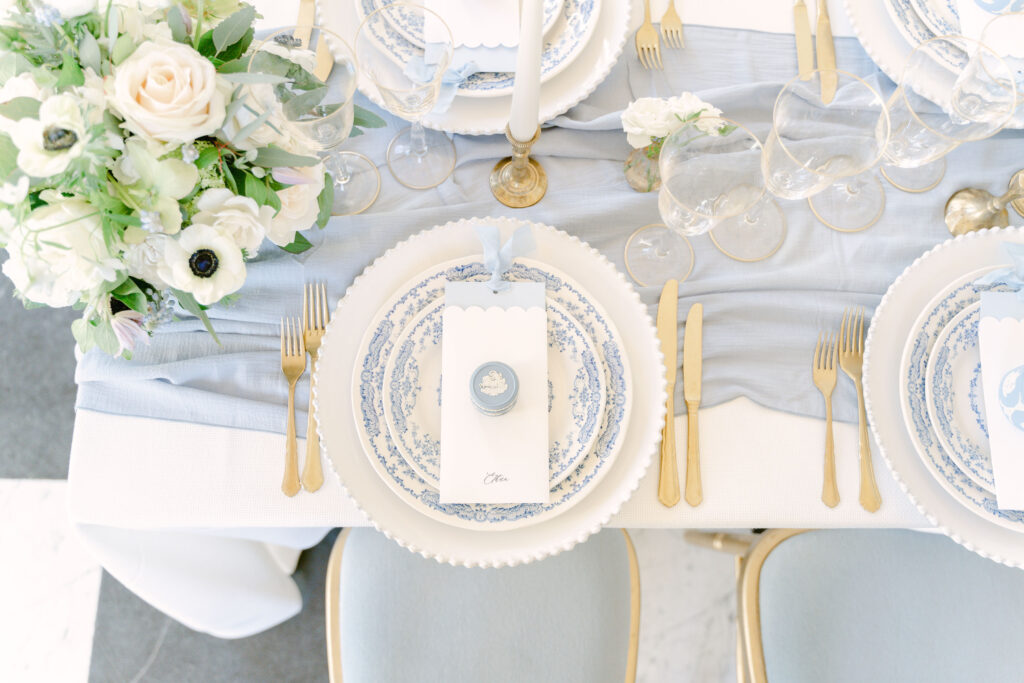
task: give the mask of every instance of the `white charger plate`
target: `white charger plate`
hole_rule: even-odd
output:
[[[590,95],[608,75],[621,54],[629,32],[631,3],[624,0],[613,0],[602,4],[591,36],[577,56],[563,70],[541,86],[539,121],[546,122],[560,115]],[[475,135],[504,133],[509,120],[511,97],[510,93],[499,97],[456,97],[447,111],[428,115],[423,122],[427,127],[452,133]],[[359,23],[354,0],[340,0],[336,2],[316,1],[319,21],[331,28],[349,43],[353,45]],[[379,107],[384,108],[383,101],[371,83],[360,74],[360,90]]]
[[[995,492],[984,402],[982,392],[980,354],[978,343],[978,325],[980,318],[980,301],[967,306],[942,330],[929,357],[926,373],[926,400],[929,417],[941,446],[961,471],[987,492]]]
[[[871,427],[881,453],[903,490],[929,520],[957,542],[981,555],[1011,566],[1024,567],[1024,536],[985,519],[964,508],[936,479],[916,450],[912,437],[903,424],[900,396],[903,376],[900,372],[901,353],[919,315],[935,292],[947,286],[951,280],[987,266],[998,266],[1006,261],[1001,245],[1005,240],[1024,244],[1024,228],[1003,228],[974,232],[946,241],[915,260],[891,285],[875,313],[867,336],[864,370],[865,401]]]
[[[602,306],[621,333],[634,390],[630,419],[619,426],[623,433],[623,448],[603,480],[567,512],[535,525],[500,531],[471,530],[452,526],[425,516],[399,500],[379,476],[364,453],[352,414],[351,391],[353,364],[361,340],[350,331],[367,328],[381,307],[404,282],[434,264],[479,253],[480,246],[473,227],[480,224],[498,225],[505,240],[525,222],[506,218],[477,218],[450,223],[412,236],[380,257],[355,280],[339,303],[323,342],[313,403],[320,435],[327,459],[346,493],[371,524],[404,547],[440,561],[467,566],[507,566],[542,559],[575,546],[605,525],[637,488],[658,446],[664,417],[665,379],[654,325],[636,290],[603,255],[574,237],[545,225],[532,223],[537,246],[531,257],[565,271],[587,290],[600,292]]]
[[[398,336],[384,372],[383,407],[390,435],[405,459],[417,475],[435,488],[440,488],[441,366],[441,339],[444,301],[438,300],[423,309]],[[598,437],[607,396],[604,366],[591,338],[578,322],[557,303],[549,298],[547,305],[549,448],[549,484],[553,488],[570,474],[592,450]]]

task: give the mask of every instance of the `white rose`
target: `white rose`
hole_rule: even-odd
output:
[[[19,150],[16,163],[24,173],[32,177],[45,178],[64,172],[73,159],[81,155],[87,143],[86,127],[78,99],[71,94],[59,94],[46,99],[41,105],[38,119],[24,118],[12,125],[11,132],[12,140]]]
[[[679,125],[679,121],[666,100],[658,98],[640,98],[630,104],[621,117],[623,129],[626,133],[629,144],[635,148],[641,148],[651,144],[651,137],[661,137],[671,134]]]
[[[168,288],[169,284],[160,276],[160,267],[167,262],[166,252],[169,246],[176,249],[177,245],[172,238],[164,234],[150,234],[140,243],[126,246],[124,256],[129,275],[144,280],[160,290]]]
[[[272,218],[267,237],[275,244],[283,247],[294,241],[296,231],[307,229],[315,223],[319,212],[317,199],[324,187],[324,169],[322,165],[289,169],[290,174],[301,178],[305,181],[277,192],[282,206],[279,212]]]
[[[94,11],[97,6],[96,0],[48,0],[47,4],[58,10],[60,14],[64,19],[68,19],[84,15]]]
[[[30,73],[22,73],[5,81],[0,88],[0,103],[9,101],[16,98],[23,97],[27,97],[41,101],[46,98],[47,92],[40,88]]]
[[[245,281],[246,271],[242,252],[232,239],[211,226],[203,224],[193,224],[181,232],[176,240],[166,246],[164,263],[159,268],[160,277],[173,287],[192,294],[199,304],[212,305],[227,295],[237,291]]]
[[[192,218],[192,223],[209,225],[233,240],[236,245],[254,255],[269,230],[273,209],[267,206],[260,206],[251,198],[233,194],[230,190],[221,188],[207,190],[196,200],[195,205],[198,211]]]
[[[106,248],[98,210],[81,199],[70,199],[36,209],[21,224],[14,227],[6,247],[9,257],[2,269],[26,299],[54,307],[68,306],[77,302],[85,292],[98,286],[105,281],[116,281],[121,261]]]
[[[688,91],[668,100],[670,109],[681,119],[687,119],[698,113],[700,117],[716,117],[722,114],[721,110],[712,106]],[[715,133],[722,124],[711,119],[696,121],[696,127],[704,133]]]
[[[142,137],[156,142],[187,143],[216,131],[224,123],[226,95],[212,64],[189,46],[173,42],[158,41],[143,43],[134,53],[115,69],[113,93],[110,102],[112,107],[120,113],[129,129]]]

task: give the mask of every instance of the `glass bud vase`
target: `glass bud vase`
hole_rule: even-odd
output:
[[[661,179],[659,168],[660,144],[653,144],[642,148],[634,149],[628,157],[624,165],[624,174],[631,188],[638,192],[650,192],[660,189]]]

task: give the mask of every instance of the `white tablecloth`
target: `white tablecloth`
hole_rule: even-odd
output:
[[[229,638],[254,634],[296,614],[302,599],[290,577],[300,549],[316,544],[331,527],[366,524],[331,473],[320,492],[287,498],[279,493],[284,437],[269,433],[80,410],[77,415],[71,458],[69,510],[82,535],[107,570],[144,599],[194,629]],[[868,514],[858,506],[857,427],[836,423],[837,467],[842,503],[834,510],[820,503],[824,426],[821,421],[771,410],[740,399],[701,411],[702,471],[705,500],[697,509],[683,503],[669,510],[656,501],[657,468],[653,466],[637,492],[611,523],[627,527],[755,528],[759,527],[924,527],[929,525],[903,495],[879,457],[874,462],[884,505],[878,513]],[[684,2],[678,8],[685,24],[732,27],[782,33],[792,32],[792,0],[722,0],[706,3]],[[266,27],[294,22],[296,2],[258,2]],[[852,35],[841,8],[833,1],[832,20],[836,36]],[[685,420],[677,417],[677,443],[685,445]],[[653,0],[654,20],[664,11],[665,0]],[[634,0],[633,22],[640,24],[640,1]]]

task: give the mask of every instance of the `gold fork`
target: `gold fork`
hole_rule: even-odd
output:
[[[822,500],[828,507],[835,507],[839,501],[839,494],[836,479],[832,408],[832,394],[837,382],[837,365],[838,343],[835,335],[822,333],[819,336],[814,355],[813,374],[813,382],[824,397],[826,410],[826,433],[824,475]]]
[[[650,0],[644,0],[644,22],[635,34],[635,44],[639,60],[644,67],[648,69],[654,68],[663,69],[660,54],[660,46],[657,32],[650,19]]]
[[[674,0],[669,0],[668,7],[660,23],[661,34],[665,41],[670,47],[683,48],[685,45],[683,38],[682,27],[682,22],[674,7]]]
[[[857,393],[859,420],[860,466],[861,479],[859,500],[863,508],[871,512],[878,511],[881,501],[874,474],[867,426],[862,377],[863,357],[863,324],[864,312],[862,308],[855,311],[849,308],[845,310],[841,326],[839,358],[841,368],[854,382]]]
[[[283,373],[289,384],[286,444],[286,459],[282,490],[287,496],[294,496],[301,489],[298,471],[298,462],[294,408],[294,397],[296,382],[303,373],[306,365],[305,351],[300,328],[296,319],[281,319],[281,365]]]
[[[319,350],[326,326],[331,321],[324,283],[306,285],[303,294],[303,340],[310,359],[310,401],[308,413],[306,444],[306,455],[301,479],[303,487],[310,491],[317,491],[324,482],[321,461],[320,446],[313,407],[313,393],[317,378],[316,373]]]

